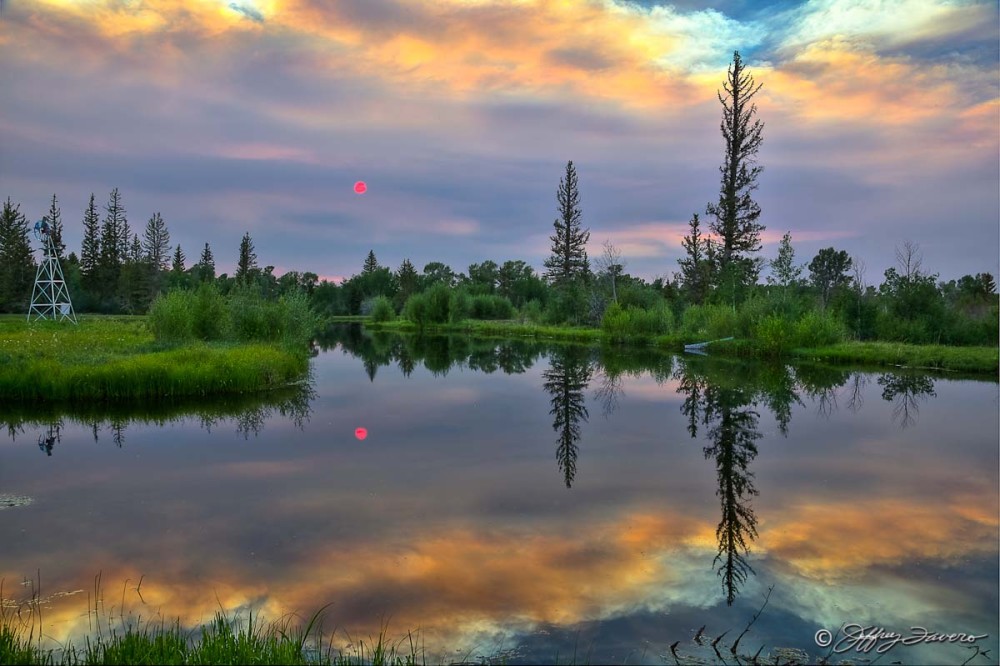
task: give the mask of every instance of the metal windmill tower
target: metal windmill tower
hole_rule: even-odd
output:
[[[48,224],[43,220],[36,223],[34,229],[35,238],[41,242],[43,247],[43,259],[37,270],[27,321],[38,320],[53,320],[58,321],[67,320],[78,324],[51,236]]]

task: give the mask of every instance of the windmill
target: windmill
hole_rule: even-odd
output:
[[[48,223],[42,219],[34,225],[34,237],[42,243],[43,259],[37,270],[27,321],[49,319],[57,321],[68,320],[76,325],[77,321],[52,239]]]

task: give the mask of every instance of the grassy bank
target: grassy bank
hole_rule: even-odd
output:
[[[83,316],[78,326],[64,323],[44,322],[27,323],[22,316],[0,317],[0,399],[32,401],[125,400],[254,392],[286,385],[301,379],[308,367],[308,354],[274,344],[190,341],[169,343],[156,340],[144,317]]]
[[[841,364],[854,363],[956,371],[996,375],[1000,369],[1000,350],[996,347],[965,347],[874,342],[841,342],[836,344],[783,350],[777,357],[798,358]],[[487,321],[467,320],[459,323],[425,325],[423,331],[438,333],[460,333],[478,337],[500,337],[612,344],[647,347],[652,346],[673,352],[682,352],[685,344],[704,341],[712,336],[723,337],[721,333],[707,331],[700,339],[689,334],[645,335],[638,333],[613,335],[600,328],[548,326],[512,321]],[[756,341],[743,339],[712,344],[709,348],[714,354],[751,357],[776,356],[770,347]],[[415,333],[419,329],[412,322],[401,320],[377,323],[366,321],[365,326],[370,329]]]
[[[995,375],[1000,371],[1000,350],[995,347],[958,347],[939,345],[913,345],[897,343],[871,342],[846,342],[813,349],[798,349],[793,351],[793,356],[831,363],[862,363],[878,365],[904,366],[920,369],[939,369],[965,372],[988,373]]]

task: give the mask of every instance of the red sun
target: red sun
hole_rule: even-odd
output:
[[[364,194],[367,190],[367,184],[363,181],[359,181],[354,184],[354,192],[358,194]]]
[[[360,427],[355,430],[355,435],[358,440],[362,440],[366,439],[368,433],[366,428]]]

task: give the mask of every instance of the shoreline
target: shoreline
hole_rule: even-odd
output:
[[[1000,370],[1000,348],[976,346],[916,345],[904,343],[873,341],[849,341],[821,347],[791,349],[776,358],[788,360],[803,360],[837,365],[854,364],[885,366],[910,369],[970,373],[995,376]],[[516,338],[601,344],[626,347],[655,347],[669,352],[683,353],[685,344],[701,342],[674,335],[648,336],[630,336],[622,340],[615,340],[599,328],[547,326],[509,321],[489,321],[467,320],[456,324],[425,325],[423,331],[427,333],[458,333],[475,337]],[[725,357],[768,358],[751,340],[735,340],[730,342],[715,342],[707,348],[713,353]],[[421,332],[416,325],[404,320],[375,323],[359,317],[333,319],[330,323],[362,323],[367,329],[413,334]]]

